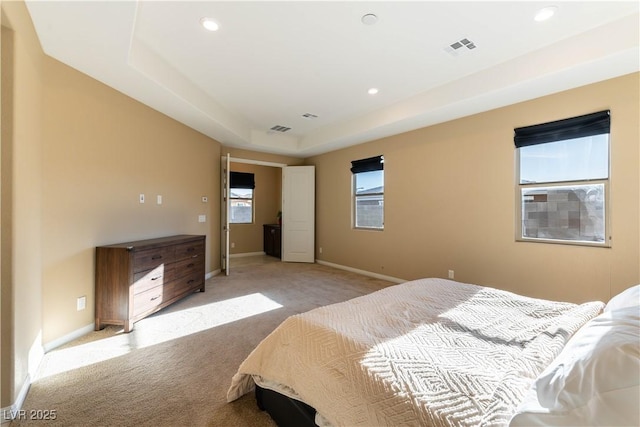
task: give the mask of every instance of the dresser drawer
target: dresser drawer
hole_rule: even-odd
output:
[[[178,278],[188,276],[200,272],[200,273],[204,271],[204,256],[200,255],[178,261],[173,264],[176,267],[172,270],[169,281]]]
[[[138,251],[134,252],[134,268],[133,266],[134,273],[153,269],[163,264],[169,263],[174,261],[174,252],[175,248],[171,246],[163,247]]]
[[[204,256],[204,240],[199,240],[197,241],[189,242],[180,244],[175,246],[175,260],[180,260],[193,257],[200,256],[200,257]]]
[[[168,285],[169,286],[165,285],[165,291],[166,299],[169,299],[180,296],[183,296],[190,293],[196,289],[202,287],[204,281],[204,277],[201,277],[200,273],[195,273],[188,276],[185,276],[175,280]]]
[[[188,289],[192,291],[199,288],[203,286],[204,282],[204,275],[198,272],[196,272],[191,275],[178,280],[181,282],[181,289]]]
[[[142,313],[154,309],[170,298],[167,294],[166,286],[157,286],[133,296],[133,317],[137,316]]]
[[[136,294],[143,292],[154,287],[159,286],[173,279],[175,275],[175,263],[168,264],[162,264],[155,268],[154,269],[140,272],[134,273],[133,293]]]

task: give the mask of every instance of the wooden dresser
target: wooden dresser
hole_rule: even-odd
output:
[[[205,236],[195,235],[178,235],[172,236],[96,247],[95,294],[95,329],[99,330],[108,324],[123,325],[125,332],[130,332],[135,322],[173,303],[197,290],[205,291]]]
[[[264,224],[263,227],[264,234],[263,247],[264,252],[268,255],[276,257],[281,258],[281,226],[277,224]]]

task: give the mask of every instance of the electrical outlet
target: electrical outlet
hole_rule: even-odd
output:
[[[80,311],[85,309],[86,307],[86,296],[82,296],[77,298],[77,311]]]
[[[157,204],[160,205],[162,204],[162,195],[157,195]]]
[[[319,253],[322,254],[323,252],[323,248],[321,247],[319,247]]]
[[[206,222],[206,215],[199,215],[198,218],[198,222],[202,223]]]
[[[235,248],[235,242],[231,242],[231,246],[230,244],[231,248]]]
[[[145,203],[145,195],[142,193],[140,193],[139,196],[139,203]]]
[[[454,279],[454,270],[448,270],[448,278],[450,279]]]

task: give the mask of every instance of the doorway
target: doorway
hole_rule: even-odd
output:
[[[221,215],[221,268],[228,275],[232,269],[234,258],[238,264],[244,263],[243,257],[263,256],[264,252],[264,236],[267,231],[274,232],[274,228],[285,237],[282,242],[282,261],[314,262],[314,196],[315,187],[314,180],[315,170],[313,166],[289,166],[283,164],[231,157],[228,153],[222,156],[221,179],[222,186]],[[251,174],[251,179],[255,184],[252,200],[239,199],[231,187],[231,171],[240,174]],[[289,227],[278,227],[279,213],[289,221]],[[251,204],[251,217],[247,218],[247,204]],[[251,191],[245,191],[245,197]]]

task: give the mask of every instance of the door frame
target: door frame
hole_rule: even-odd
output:
[[[221,208],[224,212],[221,216],[221,268],[228,276],[230,273],[230,249],[229,245],[230,239],[230,226],[228,220],[230,201],[228,196],[230,189],[229,185],[230,167],[230,163],[240,163],[258,165],[278,168],[282,169],[288,166],[287,164],[232,157],[229,152],[221,155],[221,161],[223,165],[226,161],[227,166],[226,171],[222,171],[222,175],[227,175],[221,178],[221,187],[222,203]]]

